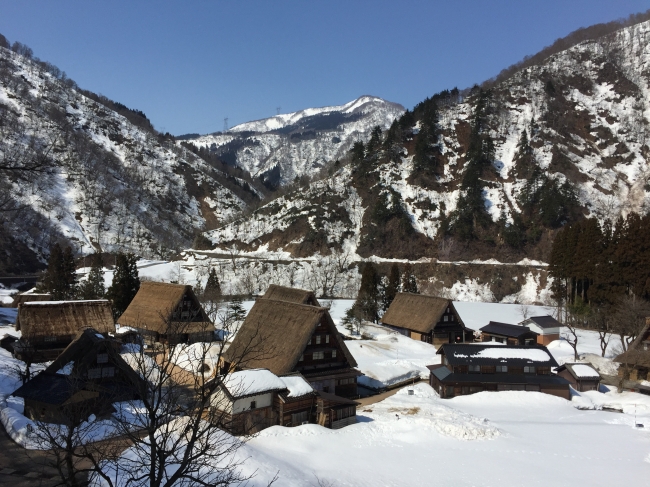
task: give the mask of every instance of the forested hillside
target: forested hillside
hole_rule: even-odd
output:
[[[216,246],[289,251],[295,257],[345,248],[362,257],[375,256],[416,260],[424,256],[447,261],[495,258],[502,262],[517,262],[524,258],[548,261],[553,237],[560,227],[590,215],[602,222],[632,212],[645,213],[649,199],[649,180],[650,23],[646,20],[552,54],[471,90],[450,90],[434,95],[403,115],[386,131],[376,130],[367,144],[357,143],[332,177],[302,188],[257,210],[253,215],[208,233]]]
[[[54,242],[73,243],[76,252],[86,254],[93,251],[130,250],[144,257],[163,257],[192,243],[195,234],[223,223],[251,203],[259,199],[260,194],[244,173],[215,161],[206,161],[187,150],[176,146],[171,136],[157,133],[144,113],[81,89],[55,66],[37,59],[28,47],[17,42],[11,45],[0,35],[0,214],[2,229],[0,240],[0,273],[31,272],[41,267]]]

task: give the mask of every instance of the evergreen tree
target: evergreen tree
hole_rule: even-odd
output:
[[[137,257],[131,253],[125,254],[120,252],[116,257],[116,261],[112,285],[108,289],[107,296],[112,302],[114,315],[116,319],[124,312],[135,296],[140,286],[139,274],[137,268]]]
[[[405,264],[404,272],[402,278],[402,292],[405,292],[418,294],[419,292],[417,284],[417,280],[410,263]]]
[[[228,309],[228,313],[232,320],[237,321],[243,321],[246,316],[246,311],[243,305],[241,297],[237,295],[233,297],[229,304]]]
[[[80,289],[80,295],[82,299],[92,300],[93,299],[100,299],[104,297],[105,292],[102,255],[100,253],[96,253],[91,256],[91,267],[86,281],[82,282],[79,287]]]
[[[53,300],[65,300],[74,299],[77,294],[77,278],[73,252],[69,246],[63,251],[57,242],[51,249],[47,270],[43,278],[42,284],[38,287],[38,291],[50,293]]]
[[[205,298],[210,300],[214,300],[218,299],[221,295],[221,289],[219,280],[217,276],[215,268],[213,266],[210,270],[203,294]]]
[[[400,273],[398,265],[394,262],[390,270],[387,283],[384,294],[383,309],[387,310],[394,299],[396,295],[400,289]]]
[[[368,262],[364,267],[362,273],[360,288],[357,298],[353,306],[354,310],[353,313],[358,313],[367,321],[377,322],[379,317],[380,303],[380,295],[379,291],[380,279],[375,267],[372,263]]]
[[[415,145],[415,152],[413,160],[413,169],[415,173],[420,172],[430,176],[435,174],[436,168],[436,156],[439,152],[439,146],[438,141],[439,137],[438,112],[436,101],[433,99],[428,99],[416,107],[416,111],[421,112],[420,129]]]

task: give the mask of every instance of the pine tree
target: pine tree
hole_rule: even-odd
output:
[[[221,289],[219,280],[217,276],[215,268],[214,267],[210,269],[208,278],[203,292],[204,298],[210,300],[214,300],[218,299],[221,295]]]
[[[116,319],[124,312],[135,296],[139,289],[140,285],[139,274],[137,268],[137,257],[131,253],[126,254],[120,253],[116,257],[116,262],[112,284],[108,290],[107,296],[112,302],[114,315]]]
[[[390,272],[388,277],[388,281],[385,289],[384,296],[383,309],[387,310],[394,299],[400,288],[400,273],[398,265],[395,262],[391,267]]]
[[[228,307],[228,314],[231,319],[235,321],[243,321],[246,316],[246,311],[243,305],[241,297],[237,295],[233,297]]]
[[[417,294],[419,293],[416,276],[414,275],[412,267],[409,262],[405,265],[404,272],[402,278],[402,292],[412,293]]]
[[[102,254],[96,253],[91,256],[91,266],[87,280],[81,283],[79,287],[81,298],[89,300],[103,298],[105,294],[103,267],[103,263]]]
[[[355,304],[352,306],[356,309],[353,311],[359,313],[367,321],[377,322],[379,317],[380,301],[380,295],[379,291],[380,279],[375,267],[372,263],[368,262],[364,267],[362,273],[360,288]]]
[[[38,287],[39,291],[50,293],[53,300],[63,300],[74,299],[77,294],[77,278],[73,252],[69,246],[63,251],[58,243],[52,247],[48,264],[48,268],[43,278],[42,284]]]

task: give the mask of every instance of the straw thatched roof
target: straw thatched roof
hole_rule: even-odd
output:
[[[144,329],[163,334],[167,334],[172,323],[177,322],[183,325],[182,334],[215,329],[192,290],[192,286],[186,285],[145,281],[140,284],[138,292],[127,308],[117,321],[122,326],[127,326],[139,329]],[[180,304],[185,295],[193,302],[193,306],[199,310],[199,314],[195,317],[188,320],[174,319],[173,314]]]
[[[30,340],[44,339],[45,337],[72,336],[87,328],[92,328],[101,333],[115,333],[115,327],[110,303],[106,300],[91,300],[89,301],[40,301],[23,303],[19,307],[16,322],[16,330],[21,331],[23,339]]]
[[[650,346],[647,346],[648,350],[644,350],[644,342],[650,341],[650,318],[646,318],[646,325],[643,330],[629,346],[627,351],[617,356],[614,361],[619,363],[626,364],[630,366],[635,366],[650,367]]]
[[[51,301],[51,294],[23,293],[14,296],[13,300],[12,307],[17,308],[21,304],[26,302],[39,301]]]
[[[330,327],[332,333],[351,368],[357,365],[337,330],[326,308],[261,298],[255,303],[224,356],[225,360],[243,368],[265,368],[277,375],[286,375],[293,371],[319,323],[323,321]]]
[[[447,307],[451,306],[451,300],[443,298],[419,294],[405,293],[398,293],[381,320],[383,324],[407,329],[422,333],[430,333],[445,312]]]
[[[271,284],[262,298],[301,304],[305,304],[320,307],[320,305],[313,292],[300,289],[287,287]]]

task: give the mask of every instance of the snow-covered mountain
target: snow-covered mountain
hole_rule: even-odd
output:
[[[231,164],[238,166],[264,181],[268,185],[273,187],[291,182],[297,177],[312,174],[329,162],[342,158],[357,140],[367,141],[373,128],[378,125],[384,130],[405,111],[401,105],[370,96],[363,96],[344,105],[308,109],[241,124],[231,128],[225,133],[217,133],[186,139],[197,146],[209,148],[221,158]]]
[[[252,190],[244,181],[236,179],[175,144],[172,140],[154,132],[145,115],[118,104],[138,125],[108,107],[109,102],[101,103],[90,98],[53,66],[18,54],[0,46],[0,166],[22,167],[30,161],[44,160],[48,169],[31,172],[8,170],[2,172],[2,197],[3,213],[0,267],[4,272],[32,270],[42,261],[54,241],[72,242],[78,251],[128,249],[144,256],[161,256],[172,250],[191,244],[194,234],[219,224],[245,207],[245,200]]]
[[[646,213],[650,200],[650,22],[643,22],[591,41],[583,42],[518,72],[490,88],[483,131],[494,143],[494,163],[482,172],[483,201],[495,228],[503,217],[511,225],[515,216],[522,215],[521,197],[528,186],[530,172],[518,154],[522,132],[526,131],[532,154],[544,176],[560,185],[567,180],[576,192],[579,214],[613,220],[632,211]],[[397,150],[383,148],[375,165],[350,165],[339,169],[333,176],[272,201],[248,216],[206,234],[219,247],[253,251],[280,251],[303,257],[345,248],[361,258],[407,258],[415,261],[422,257],[450,260],[518,262],[525,258],[546,261],[555,229],[551,226],[532,229],[537,232],[521,249],[506,245],[497,232],[464,243],[454,236],[441,237],[441,227],[456,210],[467,165],[467,154],[472,124],[480,94],[477,88],[460,97],[439,102],[438,143],[440,147],[435,177],[425,178],[414,166],[420,121],[416,119],[406,130]],[[393,218],[377,223],[382,205],[396,205],[405,219]]]

